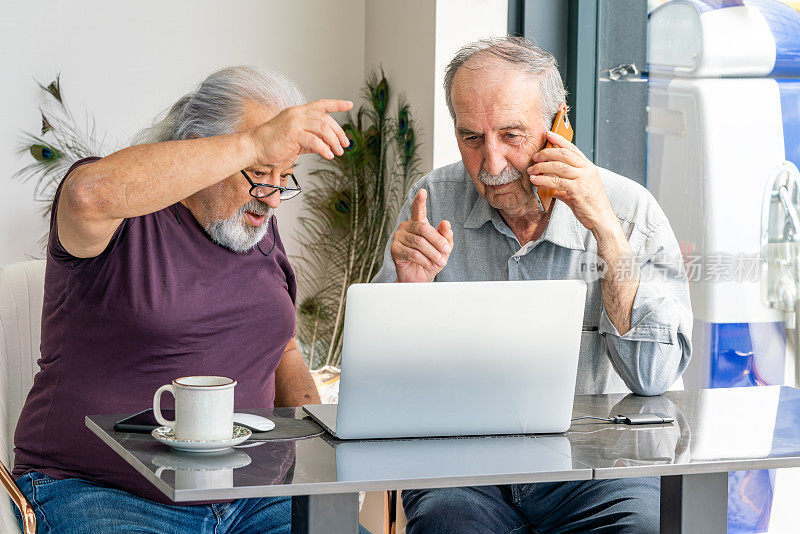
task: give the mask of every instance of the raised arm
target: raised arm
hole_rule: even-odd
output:
[[[287,108],[268,121],[255,128],[227,135],[142,145],[126,148],[98,161],[78,167],[65,179],[57,212],[57,227],[61,244],[73,256],[86,258],[96,256],[103,251],[123,219],[151,213],[171,205],[249,166],[275,164],[306,153],[316,153],[328,159],[342,154],[349,141],[341,128],[329,114],[350,109],[352,102],[337,100],[322,100],[303,105]]]

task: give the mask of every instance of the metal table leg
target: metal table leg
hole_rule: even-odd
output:
[[[344,494],[329,494],[305,496],[292,496],[292,534],[358,534],[358,493],[346,493]]]
[[[698,533],[707,534],[726,534],[727,528],[728,472],[717,473],[665,476],[661,477],[660,530],[662,534],[671,534],[675,533],[688,534]]]

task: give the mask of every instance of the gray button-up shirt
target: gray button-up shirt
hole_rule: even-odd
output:
[[[690,358],[692,318],[687,279],[678,244],[665,215],[651,194],[637,183],[604,169],[600,173],[607,195],[640,266],[641,279],[633,305],[630,330],[621,336],[606,313],[599,281],[590,269],[595,264],[597,244],[592,233],[582,226],[565,203],[554,200],[549,223],[540,238],[522,246],[496,209],[478,194],[461,161],[432,171],[413,186],[399,214],[397,224],[410,218],[411,203],[421,187],[428,191],[427,210],[428,221],[435,227],[443,220],[450,220],[454,235],[454,247],[446,266],[435,278],[436,282],[565,279],[583,279],[588,282],[576,390],[580,394],[634,391],[639,394],[654,395],[664,392],[680,377]],[[395,266],[390,254],[391,238],[386,247],[383,266],[372,282],[392,282],[396,280]],[[548,302],[533,302],[531,306],[550,306]],[[546,343],[547,339],[533,339],[530,343]]]

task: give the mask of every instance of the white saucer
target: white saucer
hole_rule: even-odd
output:
[[[164,426],[155,429],[150,433],[156,440],[177,450],[191,452],[217,452],[226,450],[247,440],[253,434],[250,430],[242,426],[234,424],[233,433],[233,438],[224,440],[182,440],[175,438],[174,431],[172,428]]]

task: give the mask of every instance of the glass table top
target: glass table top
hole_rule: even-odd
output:
[[[173,501],[184,501],[434,487],[499,484],[685,474],[800,466],[800,390],[778,386],[670,392],[658,397],[642,397],[629,394],[576,396],[572,416],[612,417],[619,414],[661,412],[676,419],[672,424],[632,426],[589,420],[576,420],[565,434],[543,435],[341,441],[323,433],[307,438],[249,442],[222,453],[189,453],[175,451],[144,434],[114,432],[113,425],[121,415],[101,415],[86,417],[87,426],[131,466]],[[301,409],[283,409],[266,412],[251,411],[278,420],[305,418]],[[255,436],[266,439],[270,433]]]

